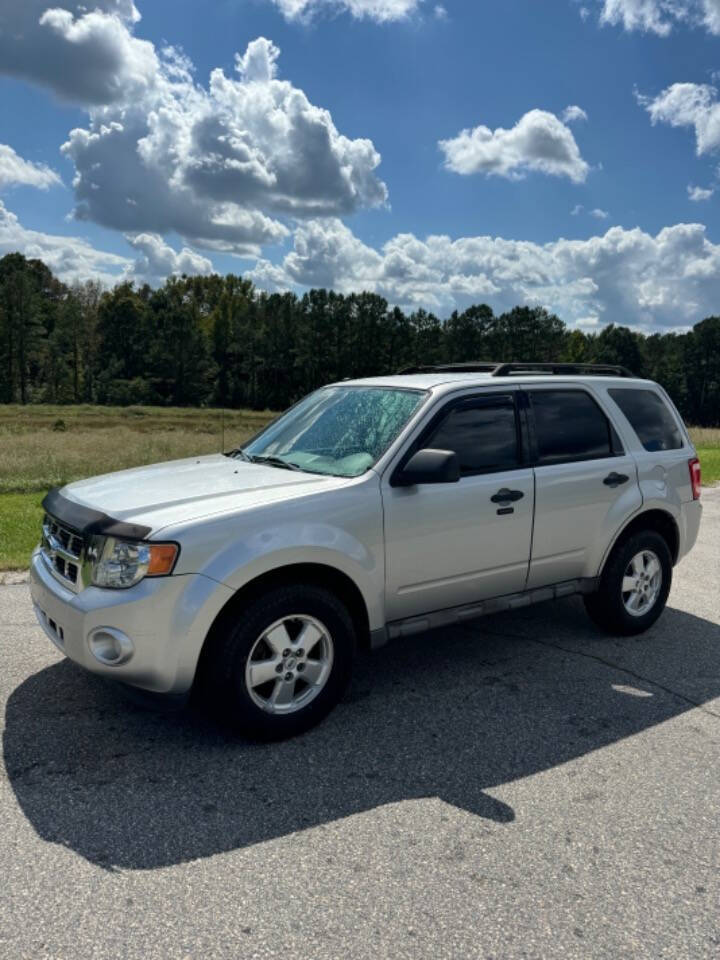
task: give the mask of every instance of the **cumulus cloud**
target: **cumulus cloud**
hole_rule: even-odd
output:
[[[140,95],[152,83],[159,67],[153,44],[133,36],[132,29],[140,16],[132,0],[94,0],[91,8],[74,0],[61,0],[56,4],[43,0],[11,0],[0,5],[0,72],[19,77],[49,88],[62,99],[83,104],[106,104]]]
[[[704,225],[680,224],[664,229],[654,236],[639,229],[610,228],[604,235],[582,240],[559,240],[545,245],[483,236],[452,239],[446,236],[429,236],[424,241],[411,234],[399,234],[377,251],[362,242],[338,219],[326,219],[300,225],[295,233],[294,248],[279,266],[261,261],[256,271],[270,271],[276,288],[320,285],[347,292],[369,290],[407,308],[422,306],[442,314],[484,299],[500,310],[519,303],[540,304],[556,312],[570,323],[619,323],[640,326],[686,326],[715,311],[720,293],[720,246],[709,242]]]
[[[320,13],[348,13],[357,19],[370,19],[381,23],[405,19],[419,10],[423,0],[271,0],[288,20],[308,20]]]
[[[23,227],[17,216],[0,201],[0,256],[18,251],[28,258],[42,260],[60,280],[68,284],[89,279],[98,280],[106,287],[127,280],[140,284],[147,283],[154,287],[161,285],[169,275],[206,275],[213,272],[213,264],[209,259],[188,248],[184,248],[177,252],[158,235],[144,234],[125,238],[137,255],[135,259],[99,250],[82,238],[48,234]]]
[[[717,89],[712,85],[689,83],[676,83],[667,88],[654,98],[638,95],[638,100],[647,110],[653,124],[665,123],[675,127],[690,127],[694,129],[696,140],[696,153],[700,155],[716,150],[720,147],[720,106]]]
[[[211,260],[186,247],[178,253],[157,234],[140,234],[133,237],[127,237],[128,242],[139,255],[131,267],[126,270],[125,277],[141,284],[146,282],[152,286],[161,285],[167,277],[175,275],[210,275],[214,269]]]
[[[701,202],[709,200],[714,194],[714,188],[702,188],[698,186],[688,185],[687,190],[689,199],[694,202]]]
[[[602,23],[620,26],[629,31],[651,32],[661,36],[668,36],[675,27],[682,24],[702,28],[715,35],[720,35],[720,0],[601,0],[602,4],[600,19]]]
[[[600,208],[595,208],[589,212],[591,216],[597,219],[604,220],[609,218],[610,214],[606,211]]]
[[[208,89],[195,83],[190,62],[172,49],[165,50],[155,80],[141,98],[91,111],[89,127],[72,130],[62,151],[75,163],[76,216],[127,232],[164,234],[172,230],[199,247],[256,256],[262,245],[281,241],[289,231],[273,214],[300,217],[348,214],[360,208],[385,205],[388,191],[375,174],[381,158],[369,139],[348,139],[337,130],[329,112],[310,103],[303,91],[277,76],[279,49],[266,38],[257,38],[236,61],[236,77],[228,77],[220,68],[212,71]]]
[[[243,272],[243,277],[252,281],[259,290],[269,293],[283,293],[294,289],[294,285],[282,265],[274,264],[267,260],[262,259],[257,261],[252,270]]]
[[[588,115],[584,109],[576,105],[570,105],[562,112],[562,120],[566,125],[574,122],[584,121],[588,121]]]
[[[577,183],[585,181],[590,168],[582,157],[572,132],[558,117],[549,112],[536,109],[525,114],[511,130],[499,128],[494,131],[485,126],[462,130],[457,137],[439,142],[439,147],[445,155],[445,165],[448,170],[465,175],[479,173],[502,176],[511,179],[520,179],[530,171],[566,177]]]
[[[7,209],[0,200],[0,256],[8,253],[19,252],[32,259],[40,259],[64,282],[69,283],[91,279],[98,279],[107,285],[118,281],[122,270],[131,267],[128,258],[100,251],[81,238],[53,235],[27,229],[22,226],[16,215]]]
[[[21,158],[10,145],[0,144],[0,190],[7,187],[21,185],[30,186],[45,190],[52,186],[60,185],[62,182],[58,174],[46,165],[34,163]]]

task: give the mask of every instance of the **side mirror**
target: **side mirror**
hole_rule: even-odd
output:
[[[412,456],[400,473],[394,485],[401,486],[409,486],[422,484],[455,483],[460,480],[460,469],[458,457],[455,452],[445,450],[429,449],[421,449]]]

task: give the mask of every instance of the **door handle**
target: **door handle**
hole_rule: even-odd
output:
[[[517,490],[511,490],[507,488],[503,488],[490,498],[492,502],[502,504],[518,501],[524,497],[524,492]]]
[[[613,471],[608,476],[604,478],[603,483],[608,486],[613,488],[625,483],[629,480],[628,476],[623,474],[619,474]]]

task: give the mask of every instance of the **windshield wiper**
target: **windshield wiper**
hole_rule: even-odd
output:
[[[252,458],[241,448],[236,448],[224,454],[228,458],[240,459],[246,462],[252,462]]]
[[[273,466],[281,467],[290,470],[304,472],[302,468],[297,464],[277,456],[269,455],[254,455],[249,457],[250,461],[253,463],[267,464]]]

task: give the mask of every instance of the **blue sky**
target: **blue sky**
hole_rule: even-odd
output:
[[[60,0],[49,15],[46,0],[8,0],[0,17],[0,219],[0,254],[13,247],[43,258],[69,282],[95,276],[159,283],[168,272],[248,272],[261,288],[302,290],[316,284],[375,291],[408,308],[424,306],[441,314],[484,300],[498,309],[520,302],[540,303],[586,329],[614,321],[649,328],[685,327],[720,308],[720,228],[717,191],[720,131],[714,70],[720,70],[720,1],[590,0],[444,0],[442,7],[430,0],[214,0],[98,0],[97,11]],[[252,53],[239,73],[234,58]],[[211,88],[210,75],[219,69],[224,78]]]

